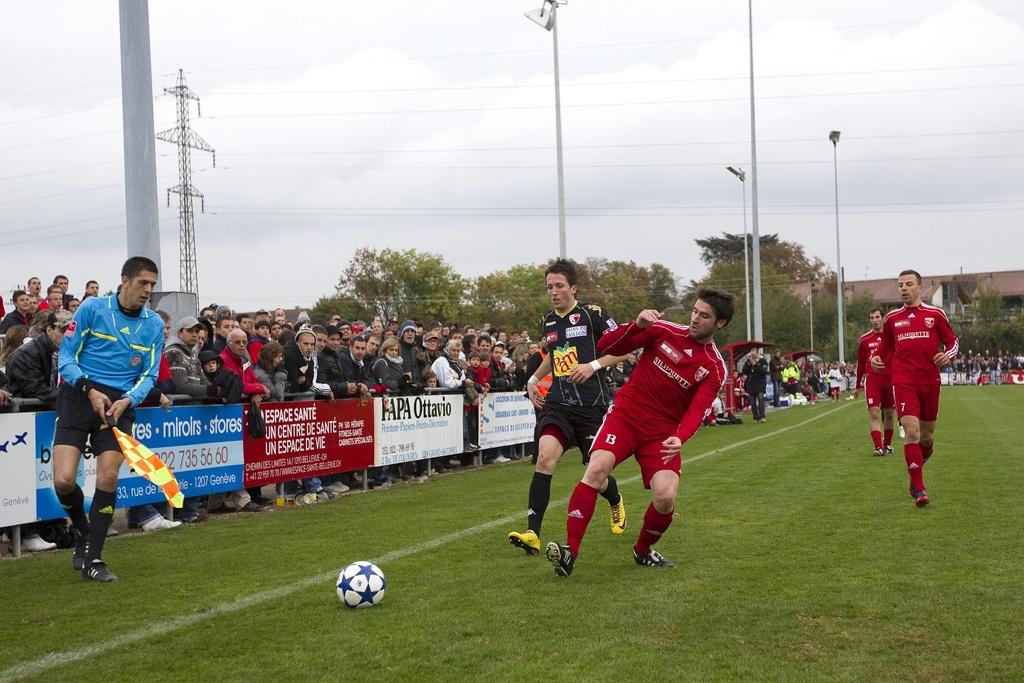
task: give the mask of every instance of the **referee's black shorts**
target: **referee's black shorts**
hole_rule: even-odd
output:
[[[570,406],[546,401],[538,417],[535,435],[538,440],[545,432],[549,433],[553,429],[559,431],[563,437],[560,441],[566,450],[574,444],[580,449],[585,464],[588,460],[591,446],[607,410],[607,406],[592,406],[588,407]]]
[[[73,446],[82,452],[88,450],[97,455],[104,452],[121,450],[111,429],[102,427],[103,423],[93,408],[88,398],[87,392],[77,391],[66,383],[60,387],[56,402],[57,419],[55,427],[54,445],[66,445]],[[125,433],[131,435],[135,417],[135,409],[130,407],[124,411],[117,423],[118,428]],[[124,391],[93,383],[92,388],[102,392],[113,402],[122,398]]]

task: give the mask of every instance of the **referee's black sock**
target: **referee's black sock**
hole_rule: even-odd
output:
[[[539,535],[544,515],[550,499],[550,492],[552,475],[534,471],[529,491],[528,528]]]
[[[63,494],[56,492],[57,497],[62,507],[78,532],[84,536],[87,536],[89,532],[89,522],[84,510],[84,494],[79,486],[76,483],[74,487],[70,492]]]
[[[112,518],[117,493],[96,489],[91,504],[89,521],[90,525],[88,545],[87,564],[101,559],[103,547]]]
[[[622,499],[618,490],[616,479],[613,476],[609,475],[607,479],[607,487],[600,495],[606,499],[611,506],[617,505]]]

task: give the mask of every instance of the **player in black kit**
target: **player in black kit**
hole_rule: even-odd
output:
[[[576,299],[577,275],[572,262],[559,258],[545,272],[548,295],[554,308],[541,321],[541,338],[546,342],[548,356],[528,380],[528,392],[532,402],[541,410],[537,423],[538,455],[529,491],[526,531],[508,533],[508,542],[532,555],[540,552],[539,532],[550,497],[551,479],[560,456],[574,444],[582,451],[585,461],[608,406],[609,396],[604,369],[621,361],[621,357],[599,356],[596,340],[618,326],[600,306],[579,303]],[[622,534],[626,526],[625,508],[614,477],[609,477],[601,495],[608,500],[611,510],[611,529],[614,534]],[[536,383],[548,373],[552,373],[552,383],[546,398],[537,390]]]

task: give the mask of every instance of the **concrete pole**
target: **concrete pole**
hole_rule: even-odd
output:
[[[151,60],[148,9],[147,0],[119,0],[124,163],[127,239],[127,256],[146,256],[156,263],[162,274],[158,212],[158,196],[156,171]]]
[[[751,184],[753,259],[753,298],[754,336],[756,340],[764,340],[763,328],[761,294],[760,250],[757,181],[756,140],[753,38],[752,19],[752,0],[748,0],[750,84],[751,154]]]
[[[556,133],[558,200],[559,234],[559,254],[562,259],[567,258],[566,221],[563,156],[562,133],[560,98],[560,84],[558,38],[557,21],[557,2],[552,2],[551,7],[554,65]]]

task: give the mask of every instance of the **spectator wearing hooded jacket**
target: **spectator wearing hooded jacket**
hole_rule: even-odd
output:
[[[164,356],[167,361],[175,388],[175,393],[184,394],[197,398],[211,396],[210,383],[206,378],[199,363],[198,350],[200,331],[203,327],[200,321],[193,316],[187,316],[178,321],[176,334],[168,338],[164,348]]]
[[[422,378],[423,364],[421,348],[417,341],[417,325],[411,320],[404,320],[399,330],[400,354],[405,373],[409,374],[413,384],[422,386]]]
[[[319,352],[317,357],[320,379],[330,387],[334,398],[345,398],[357,395],[358,388],[355,382],[347,379],[342,367],[340,353],[342,341],[341,332],[338,327],[327,327],[326,334],[326,342],[324,348]]]
[[[303,326],[296,331],[295,337],[284,344],[284,365],[288,378],[287,390],[294,393],[311,392],[319,396],[333,397],[330,387],[319,379],[319,373],[317,355],[315,351],[316,343],[316,335],[309,327]]]

